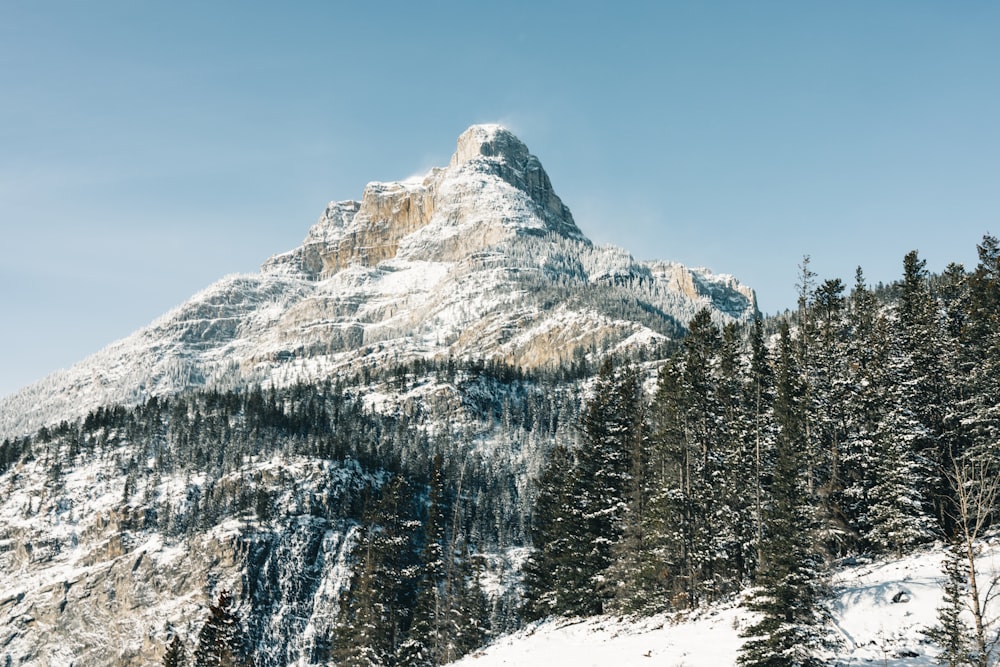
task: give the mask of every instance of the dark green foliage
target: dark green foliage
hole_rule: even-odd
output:
[[[525,575],[526,598],[524,614],[530,620],[552,615],[584,615],[601,613],[617,591],[617,580],[608,577],[626,535],[638,530],[642,494],[632,477],[641,469],[644,432],[641,389],[636,371],[630,366],[616,370],[609,359],[604,364],[580,421],[581,445],[574,453],[560,446],[554,450],[539,484],[532,538],[536,548],[527,565]]]
[[[747,604],[748,609],[759,614],[759,620],[744,632],[748,639],[740,651],[739,664],[751,667],[806,667],[820,664],[814,654],[819,640],[818,628],[822,620],[821,605],[823,590],[820,571],[821,561],[817,548],[815,508],[808,492],[807,465],[803,455],[805,438],[805,408],[800,373],[794,356],[789,332],[785,327],[781,333],[776,381],[775,420],[777,427],[776,456],[770,506],[765,515],[765,537],[762,546],[762,561],[752,596]]]
[[[582,548],[580,537],[584,531],[577,507],[573,481],[575,461],[567,447],[557,446],[551,453],[546,467],[538,484],[539,489],[534,506],[534,518],[531,535],[534,549],[525,566],[524,580],[525,592],[524,619],[531,621],[559,614],[572,613],[587,602],[579,597],[579,587],[575,584],[579,577],[577,555]]]
[[[577,536],[581,548],[575,552],[578,562],[578,578],[571,584],[581,605],[575,612],[582,615],[600,613],[615,591],[605,574],[615,558],[616,547],[622,540],[628,518],[631,487],[632,461],[642,435],[641,392],[634,369],[627,367],[617,372],[608,361],[602,368],[591,399],[588,403],[581,418],[583,440],[574,474],[574,493],[583,533]]]
[[[162,661],[164,667],[183,667],[187,664],[186,659],[186,654],[183,643],[180,638],[176,633],[167,648]]]
[[[252,664],[246,654],[246,644],[240,621],[231,608],[234,601],[229,591],[222,590],[215,605],[210,605],[208,617],[199,633],[197,646],[194,655],[194,666],[199,667],[248,667]]]
[[[937,614],[938,623],[925,634],[942,649],[938,657],[938,664],[948,667],[962,667],[974,664],[971,658],[971,643],[968,629],[962,617],[965,610],[968,591],[968,585],[961,542],[957,540],[950,545],[942,567],[945,577],[943,600]]]
[[[339,665],[391,665],[404,639],[412,618],[414,603],[414,568],[416,564],[413,541],[414,528],[418,525],[413,491],[404,478],[397,476],[385,484],[365,514],[357,535],[355,567],[349,591],[342,599],[337,622],[334,656]]]
[[[479,584],[480,571],[463,537],[456,532],[459,503],[447,492],[444,460],[439,453],[433,460],[431,476],[426,487],[426,502],[422,497],[424,489],[415,489],[398,475],[383,486],[355,530],[355,565],[350,588],[343,597],[332,644],[331,657],[342,665],[439,665],[452,662],[480,645],[488,635],[488,604]]]

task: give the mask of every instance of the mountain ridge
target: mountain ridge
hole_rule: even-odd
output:
[[[356,367],[415,358],[489,358],[515,366],[535,367],[564,363],[578,354],[603,354],[638,345],[659,345],[679,335],[696,311],[707,306],[719,321],[747,321],[756,311],[755,293],[730,276],[668,262],[641,262],[615,246],[595,246],[582,234],[538,160],[514,134],[498,125],[476,125],[461,134],[448,167],[431,169],[423,178],[367,185],[360,201],[331,202],[298,247],[265,260],[259,273],[225,277],[133,334],[106,347],[71,367],[0,400],[0,438],[23,434],[111,403],[134,404],[147,398],[204,386],[236,387],[259,383],[281,384],[337,374]]]

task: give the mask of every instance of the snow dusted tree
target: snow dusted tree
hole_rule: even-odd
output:
[[[970,651],[971,641],[969,630],[963,618],[968,594],[968,582],[964,562],[963,548],[960,540],[954,540],[948,549],[942,567],[945,577],[943,600],[937,614],[938,623],[926,632],[929,638],[939,646],[942,652],[937,657],[938,664],[947,667],[968,667],[972,664]]]
[[[953,488],[955,501],[952,522],[955,527],[952,550],[962,559],[961,577],[966,587],[965,606],[972,616],[970,663],[976,667],[986,667],[996,663],[997,650],[1000,645],[1000,632],[997,628],[1000,618],[993,605],[1000,593],[1000,575],[993,573],[986,575],[977,560],[981,546],[980,541],[993,519],[1000,493],[1000,466],[995,459],[990,460],[971,455],[960,459],[954,458],[949,478]],[[949,578],[956,575],[946,571]]]
[[[840,279],[828,279],[819,284],[814,291],[812,309],[815,328],[815,340],[810,358],[813,366],[805,370],[807,381],[811,387],[808,409],[812,426],[812,439],[815,443],[815,489],[819,514],[821,539],[829,553],[844,554],[852,547],[855,537],[846,515],[843,492],[846,485],[844,462],[848,423],[847,408],[851,385],[847,371],[848,323],[844,284]]]
[[[822,618],[823,587],[820,573],[821,559],[816,552],[817,525],[805,474],[807,466],[803,456],[805,440],[805,410],[801,380],[787,323],[782,322],[776,382],[775,415],[777,430],[775,469],[771,492],[771,503],[765,515],[765,538],[762,547],[762,561],[754,589],[746,604],[749,610],[759,614],[758,620],[743,633],[748,639],[741,648],[738,663],[748,667],[809,667],[820,664],[815,655]]]
[[[857,535],[866,537],[870,531],[871,492],[875,482],[877,457],[876,433],[883,420],[887,382],[889,345],[889,324],[879,312],[875,296],[866,284],[862,269],[858,266],[848,309],[848,323],[850,334],[845,353],[849,388],[845,400],[847,404],[846,431],[842,461],[843,487],[840,504],[848,521]]]
[[[183,643],[179,635],[174,634],[173,638],[168,646],[164,655],[162,661],[164,667],[184,667],[187,663],[186,658],[186,654]]]
[[[674,405],[665,408],[672,418],[661,435],[660,444],[675,464],[664,486],[669,503],[661,508],[665,516],[668,537],[673,537],[675,558],[680,567],[678,580],[688,604],[697,605],[705,595],[712,596],[715,578],[722,552],[713,544],[722,527],[716,522],[715,510],[722,506],[721,489],[718,484],[722,461],[720,447],[720,409],[714,372],[720,343],[720,335],[707,310],[701,310],[691,322],[689,335],[685,339],[678,379],[674,384]]]
[[[223,590],[219,595],[217,602],[209,607],[209,616],[199,633],[198,642],[194,656],[196,667],[248,667],[251,663],[245,652],[244,639],[239,619],[232,611],[233,599],[229,590]]]
[[[768,465],[766,372],[756,365],[750,369],[752,387],[745,389],[745,372],[741,363],[743,341],[733,327],[722,332],[712,323],[710,313],[703,309],[693,319],[682,350],[663,367],[651,415],[654,426],[650,468],[655,479],[649,484],[658,491],[651,495],[649,540],[656,545],[662,575],[668,579],[671,606],[693,606],[736,590],[756,566],[759,525],[753,526],[765,499],[759,476],[741,474],[740,467],[748,457],[762,469]],[[754,354],[767,365],[762,337]]]
[[[923,430],[907,408],[897,403],[896,408],[886,415],[875,435],[875,443],[879,454],[874,462],[875,482],[870,491],[871,501],[867,518],[870,525],[868,540],[877,550],[901,557],[908,548],[932,540],[937,527],[932,517],[926,511],[917,481],[928,478],[928,466],[914,444],[920,441]]]
[[[539,490],[535,502],[531,535],[533,548],[524,570],[525,601],[523,615],[526,620],[536,620],[553,615],[581,613],[586,601],[581,598],[581,591],[585,595],[586,587],[580,580],[580,567],[577,556],[582,548],[581,542],[583,528],[573,484],[575,461],[571,452],[564,446],[556,445],[538,483]]]
[[[613,562],[617,546],[623,537],[628,517],[631,484],[632,456],[636,448],[636,440],[642,437],[642,394],[634,368],[627,366],[616,371],[609,359],[603,365],[594,387],[594,392],[581,417],[582,445],[579,451],[574,479],[574,492],[580,513],[580,524],[584,530],[579,543],[582,550],[576,553],[580,569],[578,583],[581,587],[578,598],[583,604],[582,613],[602,613],[606,602],[614,593],[614,583],[607,580],[607,571]]]
[[[609,578],[609,569],[615,560],[629,520],[630,501],[634,498],[632,484],[633,456],[641,448],[642,428],[642,396],[637,374],[630,365],[616,370],[609,359],[603,365],[592,394],[580,418],[581,445],[574,458],[569,450],[557,446],[540,480],[532,533],[534,551],[527,564],[525,574],[526,600],[524,616],[531,620],[554,614],[584,615],[601,613],[618,588],[618,582]]]
[[[941,331],[937,304],[931,294],[926,262],[919,258],[917,251],[911,251],[904,258],[904,271],[896,311],[897,321],[895,329],[891,363],[892,381],[900,393],[890,404],[890,410],[907,412],[906,432],[897,434],[909,440],[921,468],[913,480],[925,508],[943,525],[946,521],[949,487],[947,483],[949,444],[944,437],[948,398]],[[889,419],[897,419],[891,413]]]
[[[444,513],[444,501],[443,458],[439,452],[435,457],[432,466],[426,517],[423,524],[424,544],[419,565],[420,571],[412,620],[407,638],[400,647],[400,664],[416,666],[443,664],[450,633],[447,604],[445,597],[446,581]]]
[[[342,598],[335,633],[334,657],[339,664],[363,667],[392,664],[403,639],[413,605],[412,590],[409,574],[411,567],[411,532],[414,528],[412,488],[404,478],[396,475],[382,486],[380,496],[366,511],[355,547],[356,561],[349,591]]]
[[[747,433],[748,460],[753,462],[750,478],[753,487],[747,499],[752,497],[754,573],[762,560],[764,506],[766,501],[765,478],[770,478],[773,465],[773,373],[764,339],[763,322],[758,316],[754,321],[750,336],[750,351],[749,374],[745,389],[750,427]]]

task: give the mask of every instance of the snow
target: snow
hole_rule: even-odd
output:
[[[734,600],[690,613],[665,614],[643,619],[604,617],[550,620],[533,624],[517,633],[500,638],[487,647],[452,664],[456,667],[552,667],[557,664],[578,667],[648,667],[652,665],[695,667],[717,667],[734,664],[742,641],[740,630],[750,625],[751,616]],[[832,591],[828,604],[830,645],[821,652],[827,664],[840,667],[869,664],[891,667],[928,667],[935,664],[937,650],[923,632],[934,624],[942,596],[944,547],[939,544],[901,558],[870,561],[862,559],[836,567],[830,582]],[[982,574],[992,580],[1000,571],[1000,541],[985,543],[978,562]]]
[[[430,217],[398,239],[395,255],[374,266],[350,265],[329,276],[314,267],[323,254],[355,233],[370,243],[391,220],[374,220],[359,201],[331,202],[297,249],[271,257],[259,274],[227,276],[137,332],[75,365],[0,401],[0,438],[32,432],[41,426],[78,418],[101,405],[139,403],[151,397],[207,386],[229,389],[256,384],[281,385],[358,371],[359,363],[396,363],[415,358],[495,358],[525,366],[553,362],[553,356],[537,349],[530,336],[559,332],[604,330],[592,339],[556,333],[568,359],[574,345],[597,345],[603,353],[657,340],[655,333],[637,322],[626,322],[607,310],[632,299],[683,323],[703,306],[716,308],[720,318],[747,319],[754,309],[741,295],[748,291],[730,277],[699,272],[682,273],[680,265],[638,262],[621,248],[591,246],[550,189],[539,195],[521,171],[541,168],[520,141],[497,124],[471,127],[460,143],[468,153],[461,162],[400,183],[372,183],[364,196],[380,191],[421,191],[431,198]],[[559,290],[569,307],[555,312],[542,293]],[[593,283],[620,284],[622,300],[592,289]],[[485,157],[480,152],[483,142],[498,142]]]

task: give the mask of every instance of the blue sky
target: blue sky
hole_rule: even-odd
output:
[[[0,318],[0,394],[8,393],[123,337],[227,273],[254,271],[267,256],[296,246],[329,200],[358,198],[367,181],[400,179],[446,163],[458,135],[473,122],[502,122],[515,131],[539,157],[582,230],[596,242],[620,245],[640,258],[670,259],[734,275],[757,290],[762,310],[772,313],[794,305],[796,266],[807,253],[821,278],[840,277],[850,283],[859,263],[873,283],[898,278],[904,253],[917,248],[935,271],[952,261],[975,264],[975,245],[985,232],[1000,233],[1000,4],[989,2],[514,2],[199,2],[6,0],[0,4]]]

